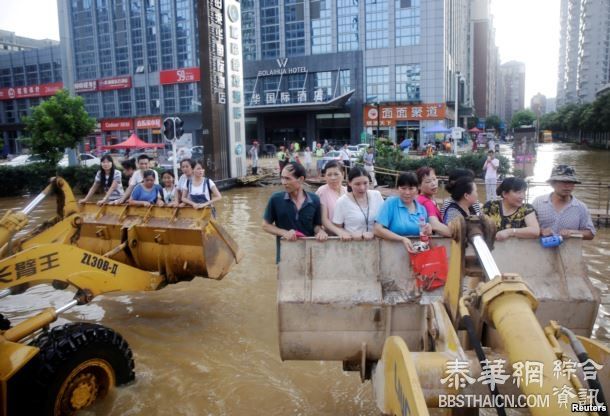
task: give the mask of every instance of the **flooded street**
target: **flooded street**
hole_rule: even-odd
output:
[[[82,320],[97,322],[120,332],[130,344],[135,356],[136,383],[115,390],[112,397],[82,414],[127,415],[316,415],[378,415],[370,383],[361,384],[358,373],[343,373],[341,363],[309,362],[281,362],[278,350],[275,249],[274,238],[261,230],[261,218],[268,198],[277,188],[237,188],[223,193],[223,200],[218,205],[219,219],[237,241],[245,254],[243,261],[222,281],[199,279],[167,287],[157,292],[108,295],[97,298],[89,305],[74,308],[62,316],[60,322]],[[573,165],[582,181],[610,183],[610,152],[577,150],[568,145],[546,144],[540,147],[533,173],[535,182],[546,181],[554,164],[565,163]],[[584,244],[586,261],[591,281],[602,293],[602,301],[593,336],[610,344],[610,229],[601,227],[594,240]],[[61,306],[72,298],[71,292],[54,291],[46,287],[36,287],[25,294],[1,300],[2,312],[9,317],[34,313],[47,306]],[[52,215],[54,200],[48,200],[35,211],[31,223]],[[579,189],[575,194],[592,208],[597,208],[597,193]],[[9,208],[25,206],[26,200],[0,198],[0,213]],[[530,190],[530,197],[549,192],[551,188],[538,188]]]

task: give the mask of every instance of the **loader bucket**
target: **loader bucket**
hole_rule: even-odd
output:
[[[147,271],[158,272],[166,276],[169,283],[191,279],[196,276],[218,279],[222,279],[243,256],[236,243],[218,222],[212,218],[210,209],[196,210],[192,208],[114,206],[107,205],[100,207],[94,204],[83,204],[81,208],[82,223],[76,244],[81,248],[103,255],[112,252],[111,257],[116,260]]]

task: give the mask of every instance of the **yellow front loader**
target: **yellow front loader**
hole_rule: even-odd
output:
[[[282,256],[278,269],[279,348],[282,359],[342,361],[344,370],[360,372],[363,381],[371,380],[377,406],[384,415],[407,416],[445,415],[450,416],[478,415],[481,408],[489,408],[486,414],[529,414],[537,416],[556,416],[573,414],[608,415],[607,400],[610,394],[610,349],[602,343],[590,338],[598,312],[600,296],[587,277],[582,255],[581,239],[571,238],[556,248],[543,248],[537,240],[518,240],[492,241],[496,229],[483,219],[453,222],[454,239],[433,238],[432,245],[445,247],[448,257],[448,277],[444,287],[426,292],[417,287],[417,278],[401,243],[381,240],[352,242],[303,240],[281,245]],[[521,408],[519,413],[509,413],[512,407]]]
[[[53,178],[49,186],[20,212],[7,211],[0,220],[0,298],[20,294],[35,285],[48,284],[60,290],[72,287],[76,292],[73,300],[60,308],[50,308],[13,326],[7,318],[0,314],[0,415],[43,414],[58,415],[71,414],[90,405],[98,398],[104,397],[112,387],[135,380],[134,364],[130,348],[121,335],[100,325],[88,323],[73,323],[49,329],[59,314],[77,305],[87,304],[98,295],[112,292],[157,290],[168,284],[192,279],[197,276],[221,280],[241,258],[242,254],[234,240],[211,216],[211,210],[206,209],[115,206],[90,204],[78,205],[68,184],[61,178]],[[28,214],[51,192],[57,195],[57,215],[39,226],[22,238],[13,237],[28,224]]]

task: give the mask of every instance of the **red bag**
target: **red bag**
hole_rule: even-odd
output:
[[[435,246],[426,251],[414,254],[410,254],[410,261],[417,284],[417,287],[426,291],[430,291],[445,285],[448,272],[448,265],[445,246]]]

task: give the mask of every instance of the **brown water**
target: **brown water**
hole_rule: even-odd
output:
[[[341,363],[315,362],[280,362],[277,330],[275,245],[272,237],[261,231],[261,218],[267,199],[276,188],[242,188],[224,192],[219,209],[219,219],[237,240],[246,254],[244,260],[222,282],[199,279],[166,288],[157,292],[108,295],[97,298],[89,305],[75,308],[63,315],[61,322],[83,320],[98,322],[119,331],[130,343],[135,355],[137,380],[134,384],[115,390],[112,397],[82,414],[145,415],[378,415],[369,383],[361,384],[357,373],[342,373]],[[554,163],[571,163],[582,178],[610,183],[610,153],[576,150],[566,145],[549,144],[541,147],[534,170],[534,180],[545,181]],[[610,228],[600,228],[594,241],[585,243],[585,254],[590,278],[602,293],[602,302],[593,336],[606,342],[610,341]],[[1,300],[2,312],[12,316],[30,314],[50,305],[59,306],[71,300],[70,292],[58,292],[46,287],[36,287],[25,294]],[[51,200],[34,212],[32,222],[39,221],[53,213]],[[0,213],[10,207],[24,207],[25,201],[13,198],[0,199]],[[577,192],[577,196],[589,204],[596,204],[596,195]],[[548,193],[548,189],[535,189],[532,194]]]

